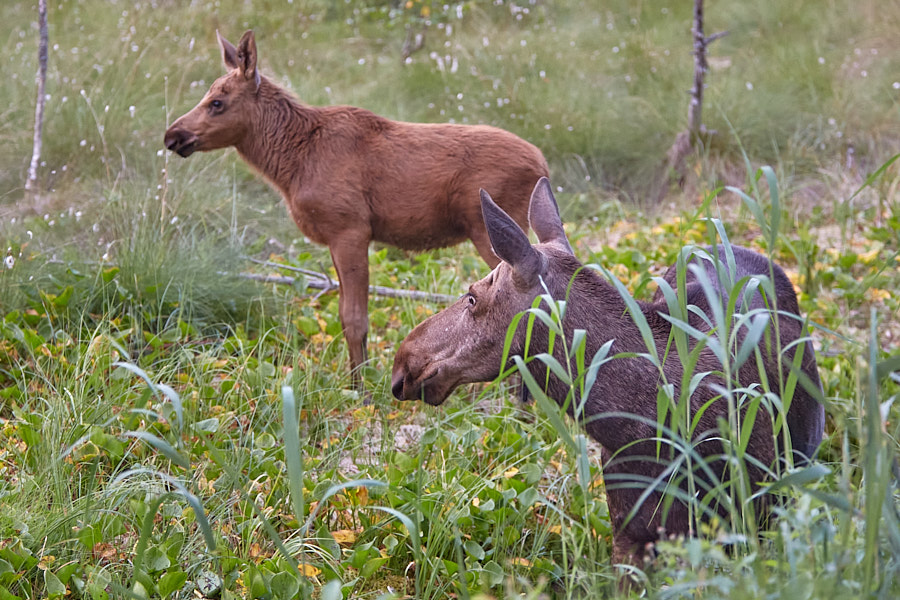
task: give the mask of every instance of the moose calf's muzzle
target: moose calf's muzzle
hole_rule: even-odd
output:
[[[164,138],[164,144],[167,149],[176,153],[185,158],[191,155],[197,148],[197,136],[183,129],[172,126],[166,132]]]

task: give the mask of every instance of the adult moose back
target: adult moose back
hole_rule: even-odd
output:
[[[482,258],[492,267],[497,264],[480,214],[479,187],[496,194],[498,204],[522,227],[527,227],[528,191],[549,169],[539,149],[505,130],[481,125],[421,124],[391,121],[360,108],[345,106],[316,107],[305,105],[258,72],[254,32],[246,31],[236,48],[216,33],[228,73],[216,80],[196,107],[173,123],[165,133],[164,145],[181,156],[233,146],[239,155],[283,195],[292,218],[308,238],[329,248],[340,283],[339,311],[353,371],[367,360],[368,245],[374,240],[412,251],[449,246],[471,239]]]
[[[531,307],[536,296],[547,293],[555,300],[567,300],[561,330],[570,345],[576,329],[586,330],[584,355],[588,363],[604,344],[611,343],[610,356],[625,353],[601,365],[586,398],[569,398],[570,387],[536,359],[526,367],[537,382],[546,382],[547,394],[572,412],[583,401],[581,417],[589,434],[601,444],[609,510],[613,528],[613,560],[634,563],[661,534],[689,534],[697,529],[682,499],[686,496],[684,466],[685,451],[678,449],[679,441],[668,435],[671,445],[657,445],[657,399],[663,373],[677,400],[686,370],[669,338],[672,327],[666,302],[659,293],[653,302],[634,304],[648,326],[661,368],[644,357],[649,349],[622,295],[606,280],[580,265],[567,240],[548,181],[540,180],[530,202],[530,222],[541,243],[533,247],[524,232],[483,192],[483,215],[494,249],[503,262],[454,304],[415,327],[396,351],[391,390],[398,399],[421,400],[437,406],[460,384],[491,380],[499,375],[507,330],[515,315]],[[807,380],[795,389],[786,417],[792,447],[800,461],[815,454],[823,434],[824,408],[815,398],[819,382],[813,348],[803,333],[796,296],[784,272],[766,258],[745,248],[731,247],[733,264],[723,246],[717,252],[721,267],[733,270],[734,282],[771,276],[774,292],[764,299],[759,290],[743,297],[742,303],[772,331],[776,322],[778,335],[763,336],[759,345],[763,370],[752,355],[738,371],[732,390],[765,390],[764,379],[775,394],[790,377],[794,354],[801,351],[798,377]],[[723,390],[729,387],[722,375],[723,366],[709,346],[697,349],[695,366],[690,374],[690,417],[696,424],[690,442],[699,497],[710,495],[712,512],[723,511],[728,501],[715,491],[736,451],[726,449],[719,429],[721,421],[728,423],[729,407]],[[743,416],[753,429],[747,427],[745,497],[753,495],[786,450],[773,437],[773,421],[778,411],[761,406],[754,419],[747,410],[750,395],[735,391],[735,402],[745,397]],[[715,264],[698,259],[699,270],[689,271],[685,288],[686,302],[694,308],[688,323],[697,331],[710,333],[714,303],[724,310],[727,294],[718,281]],[[536,319],[527,354],[533,356],[548,352],[548,328]],[[524,318],[512,338],[510,356],[526,354]],[[563,367],[577,373],[576,359],[565,356],[558,337],[551,353]],[[677,269],[673,266],[663,278],[675,287]],[[777,319],[766,309],[777,303]],[[668,508],[664,495],[675,501]]]

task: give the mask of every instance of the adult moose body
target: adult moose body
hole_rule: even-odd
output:
[[[497,194],[500,205],[522,226],[527,226],[527,193],[537,180],[548,173],[545,159],[536,147],[504,130],[482,125],[421,124],[392,121],[359,108],[345,106],[315,107],[300,103],[292,95],[259,73],[254,32],[246,31],[236,48],[217,34],[228,73],[216,80],[196,107],[173,123],[164,135],[165,146],[185,158],[197,151],[207,151],[231,146],[283,195],[292,218],[308,238],[329,248],[340,283],[339,311],[354,373],[367,358],[368,245],[374,240],[412,251],[449,246],[471,239],[482,258],[492,267],[497,264],[483,224],[478,197],[479,186]]]
[[[533,247],[522,229],[482,191],[483,215],[494,250],[503,262],[450,307],[419,324],[402,343],[395,357],[391,390],[398,399],[420,399],[437,406],[460,384],[490,380],[499,375],[506,331],[515,314],[531,307],[534,299],[546,289],[556,300],[566,299],[562,328],[569,343],[576,328],[586,330],[586,357],[592,357],[606,342],[613,340],[610,354],[647,352],[643,338],[620,293],[607,281],[579,263],[567,241],[549,183],[543,178],[535,189],[530,202],[530,222],[540,242]],[[584,403],[582,419],[589,434],[602,445],[609,510],[614,534],[613,559],[632,563],[641,557],[647,545],[658,539],[660,532],[689,534],[692,530],[686,506],[677,500],[666,510],[659,490],[641,499],[649,484],[679,457],[665,444],[659,454],[656,438],[657,391],[661,381],[659,369],[644,357],[616,357],[602,365]],[[796,296],[784,272],[764,257],[743,248],[733,247],[736,282],[749,275],[774,277],[779,339],[760,345],[765,375],[773,391],[787,378],[795,350],[802,348],[800,369],[810,388],[820,386],[813,349],[801,331]],[[728,405],[719,392],[725,386],[719,361],[708,347],[701,350],[693,373],[709,373],[690,395],[691,414],[699,417],[692,442],[697,453],[707,459],[715,478],[698,476],[705,486],[715,486],[724,473],[723,446],[718,431],[720,419],[727,419]],[[801,386],[797,386],[786,418],[794,451],[801,457],[814,455],[823,435],[824,407]],[[663,370],[678,399],[684,368],[673,345],[666,352],[672,325],[662,316],[669,312],[660,292],[651,303],[637,303],[652,332],[658,357],[664,357]],[[749,478],[752,486],[765,479],[765,472],[783,452],[774,440],[771,413],[760,407],[747,445]],[[563,405],[570,387],[547,370],[545,364],[533,359],[527,367],[538,382],[547,381],[547,394]],[[705,315],[712,315],[711,306],[695,271],[688,272],[685,300]],[[742,387],[750,387],[763,381],[752,356],[736,374]],[[536,319],[528,356],[548,351],[548,330]],[[510,355],[525,355],[525,327],[520,325],[514,335]],[[699,261],[720,296],[714,302],[725,302],[714,264]],[[749,300],[749,311],[765,308],[764,298],[757,290]],[[701,331],[711,331],[705,319],[694,313],[689,324]],[[561,365],[568,363],[558,340],[552,352]],[[677,270],[673,266],[664,278],[675,288]],[[722,263],[726,261],[725,248],[718,248]],[[678,481],[679,472],[662,480]],[[580,398],[569,403],[570,415]]]

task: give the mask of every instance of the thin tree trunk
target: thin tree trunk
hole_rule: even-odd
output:
[[[694,55],[694,78],[688,114],[688,130],[692,141],[700,133],[702,122],[702,108],[704,81],[708,68],[707,55],[707,46],[708,42],[704,35],[703,0],[695,0],[694,5],[692,30]]]
[[[38,90],[35,115],[33,146],[33,152],[27,178],[25,184],[25,191],[30,192],[37,186],[37,169],[39,165],[42,147],[42,135],[45,100],[45,90],[48,53],[47,0],[39,0],[38,4],[39,16],[39,67],[37,75],[37,82]]]
[[[710,43],[727,34],[727,32],[720,32],[708,37],[704,36],[704,13],[703,0],[694,0],[692,32],[693,42],[694,70],[693,85],[689,93],[690,97],[688,112],[688,125],[686,129],[678,133],[675,140],[667,153],[667,159],[663,167],[663,171],[658,179],[655,192],[657,204],[664,199],[669,185],[670,177],[673,173],[681,185],[686,177],[685,158],[693,152],[696,141],[705,130],[702,121],[702,111],[705,77],[708,70],[707,49]]]

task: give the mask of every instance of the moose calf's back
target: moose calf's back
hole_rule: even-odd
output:
[[[327,244],[334,234],[348,226],[348,219],[370,230],[371,239],[409,250],[419,250],[450,246],[472,238],[488,264],[497,264],[485,235],[478,199],[479,187],[498,190],[506,207],[517,221],[527,225],[527,203],[520,199],[547,170],[546,162],[536,147],[504,130],[484,125],[425,124],[391,121],[364,110],[350,107],[330,107],[315,117],[318,143],[309,147],[303,161],[298,162],[295,178],[302,182],[298,192],[285,194],[291,212],[299,227],[314,241]]]

